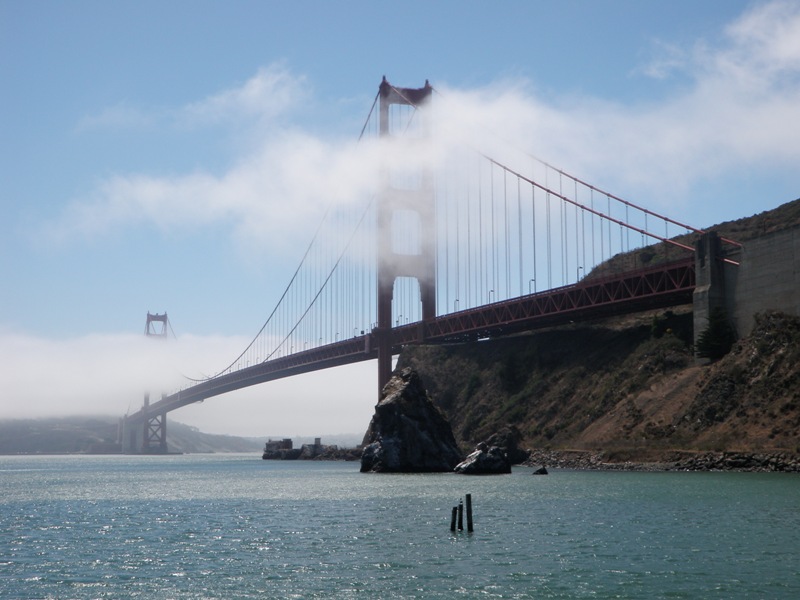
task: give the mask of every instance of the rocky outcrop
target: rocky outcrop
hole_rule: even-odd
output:
[[[404,369],[387,383],[364,438],[360,472],[451,472],[462,458],[449,423],[431,401],[417,373],[411,369]]]
[[[505,453],[511,465],[520,464],[526,461],[530,454],[530,450],[521,449],[519,445],[522,440],[522,435],[516,426],[512,425],[507,425],[491,436],[486,442],[489,447],[496,446],[501,448]]]
[[[481,442],[473,453],[472,453],[462,462],[457,465],[454,470],[456,473],[468,475],[505,474],[511,473],[511,464],[504,449],[497,446],[489,446],[485,443]]]

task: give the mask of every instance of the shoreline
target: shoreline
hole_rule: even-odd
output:
[[[652,460],[636,460],[636,452],[626,452],[626,459],[616,459],[608,452],[576,450],[533,450],[525,461],[516,465],[536,469],[542,467],[559,469],[605,471],[676,472],[712,472],[716,471],[800,473],[800,454],[782,451],[760,452],[718,451],[687,451],[679,450],[662,452]],[[293,460],[360,461],[360,449],[342,449],[311,458],[300,457]],[[270,460],[282,460],[276,456]]]
[[[688,451],[680,451],[664,452],[662,456],[651,461],[633,460],[610,460],[608,453],[576,450],[534,450],[520,466],[583,470],[612,471],[650,471],[654,472],[677,471],[688,471],[708,472],[715,471],[800,473],[800,455],[789,452]]]

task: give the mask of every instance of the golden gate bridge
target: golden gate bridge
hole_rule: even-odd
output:
[[[694,238],[705,232],[625,200],[533,156],[519,152],[505,152],[502,158],[468,144],[445,144],[438,140],[434,106],[447,103],[427,81],[422,88],[398,88],[383,78],[359,137],[359,144],[377,161],[373,191],[329,207],[279,300],[249,344],[231,362],[209,377],[187,380],[184,386],[152,403],[146,394],[143,408],[122,418],[121,441],[125,452],[166,452],[167,413],[192,403],[271,380],[367,360],[377,360],[379,389],[390,379],[392,359],[405,345],[467,342],[568,322],[690,303],[697,283]],[[166,315],[154,315],[156,321],[167,327]],[[739,245],[731,240],[721,240],[735,251]],[[607,268],[612,257],[623,266]]]

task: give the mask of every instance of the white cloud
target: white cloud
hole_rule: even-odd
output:
[[[0,385],[5,399],[0,408],[3,417],[20,416],[39,416],[48,414],[123,413],[129,405],[139,405],[143,394],[148,388],[157,394],[175,389],[183,383],[182,372],[187,369],[212,369],[243,347],[247,340],[240,338],[186,338],[178,342],[163,343],[140,335],[124,334],[94,334],[72,339],[55,340],[19,334],[0,334],[0,359],[7,366],[0,376]]]
[[[49,224],[45,239],[62,241],[73,236],[109,235],[120,228],[143,225],[167,231],[188,230],[223,224],[233,231],[238,241],[247,247],[278,254],[297,245],[299,232],[303,232],[303,240],[318,222],[328,206],[341,206],[364,200],[374,188],[378,172],[374,150],[352,143],[334,144],[297,131],[286,131],[273,137],[253,154],[242,157],[235,166],[219,176],[199,171],[174,177],[159,177],[143,174],[119,175],[108,178],[99,185],[91,198],[71,204],[58,222]]]
[[[260,122],[270,121],[289,112],[300,104],[309,94],[305,78],[296,76],[281,64],[275,64],[259,70],[256,74],[241,85],[215,94],[198,102],[187,104],[176,113],[176,121],[182,124],[199,126],[236,121],[248,121],[255,119]]]
[[[689,50],[683,48],[676,44],[664,42],[663,40],[654,40],[653,44],[655,49],[656,58],[652,59],[649,63],[640,66],[634,70],[633,75],[638,75],[642,74],[657,80],[665,80],[675,73],[681,71],[686,63]]]
[[[101,130],[135,130],[143,128],[169,128],[192,129],[220,125],[231,126],[244,123],[252,126],[253,122],[263,127],[301,107],[310,96],[309,86],[304,77],[294,75],[284,66],[278,63],[260,69],[251,77],[239,85],[179,107],[165,107],[145,109],[123,102],[103,108],[95,113],[86,115],[79,120],[75,130],[82,132]]]
[[[800,66],[800,9],[796,2],[781,0],[756,6],[733,23],[725,31],[731,43],[730,47],[716,59],[720,71],[728,71],[734,74],[744,74],[747,82],[769,81],[776,84],[779,78],[788,77],[797,86]]]
[[[629,199],[672,207],[688,204],[694,186],[720,178],[771,169],[791,170],[800,160],[800,93],[800,4],[788,2],[775,2],[757,6],[726,27],[721,45],[713,46],[701,39],[689,49],[659,42],[660,56],[640,71],[667,81],[678,73],[682,79],[669,94],[660,99],[634,103],[576,96],[548,101],[523,86],[492,86],[483,90],[444,90],[440,114],[448,131],[473,134],[474,144],[500,150],[499,139]]]
[[[691,49],[677,50],[665,43],[663,56],[642,69],[665,77],[679,68],[691,78],[664,99],[633,104],[587,97],[544,100],[528,85],[499,83],[480,90],[445,89],[435,98],[437,127],[447,143],[467,139],[503,160],[513,160],[507,142],[623,196],[666,206],[687,203],[693,185],[747,169],[787,168],[800,160],[800,19],[800,6],[790,2],[775,2],[757,6],[726,27],[721,46],[700,39]],[[371,147],[333,140],[275,121],[308,95],[306,82],[281,66],[262,69],[246,82],[180,109],[181,119],[196,124],[235,120],[252,121],[257,129],[269,123],[270,136],[234,160],[229,170],[217,176],[201,171],[170,177],[123,173],[103,180],[91,198],[75,201],[54,228],[62,235],[107,232],[110,228],[146,224],[167,229],[204,227],[224,221],[246,246],[268,243],[273,253],[297,241],[298,230],[307,235],[309,220],[316,222],[326,206],[362,197],[375,184],[379,158]]]

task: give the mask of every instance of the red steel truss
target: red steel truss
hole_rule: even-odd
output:
[[[591,319],[615,314],[645,310],[691,302],[695,284],[694,259],[690,259],[653,268],[626,273],[620,276],[594,280],[588,279],[572,285],[443,316],[425,324],[423,338],[419,338],[419,327],[397,332],[399,338],[397,345],[425,342],[429,343],[472,340],[480,338],[502,335],[522,330],[553,325],[570,321]]]

